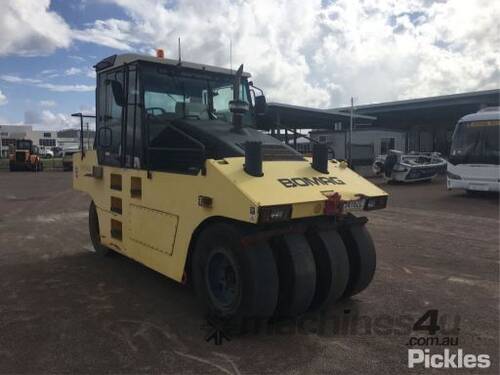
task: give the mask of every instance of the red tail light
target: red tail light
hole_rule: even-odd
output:
[[[325,203],[324,210],[324,214],[329,216],[338,215],[342,213],[343,207],[343,203],[341,200],[341,196],[339,193],[335,192],[334,194],[328,196],[328,197]]]

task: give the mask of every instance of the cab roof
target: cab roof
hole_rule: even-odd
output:
[[[141,61],[174,66],[179,66],[191,69],[229,75],[235,75],[236,70],[229,69],[215,66],[184,61],[179,62],[178,60],[163,58],[147,55],[134,54],[130,53],[128,54],[112,55],[98,62],[94,67],[97,72],[108,70],[116,67],[135,62]],[[244,72],[243,77],[251,77],[249,73]]]

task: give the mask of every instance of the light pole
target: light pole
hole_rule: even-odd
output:
[[[353,102],[354,104],[354,99],[355,98],[351,97],[350,120],[349,137],[349,155],[348,160],[349,166],[352,166],[352,139],[353,125],[354,107]]]

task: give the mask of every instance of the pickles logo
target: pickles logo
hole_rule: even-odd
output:
[[[435,353],[431,353],[429,349],[408,349],[408,367],[413,368],[418,367],[415,365],[421,365],[425,368],[469,368],[467,369],[476,368],[489,368],[491,364],[489,355],[485,354],[481,354],[477,355],[473,354],[465,354],[462,349],[459,349],[455,352],[445,348],[443,354]]]
[[[301,177],[287,178],[283,178],[277,179],[281,184],[287,188],[304,187],[310,186],[333,185],[343,185],[346,183],[339,178],[331,176],[333,177]]]

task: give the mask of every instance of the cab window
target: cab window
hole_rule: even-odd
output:
[[[124,87],[124,71],[122,69],[114,71],[101,73],[99,77],[99,86],[98,99],[100,106],[100,114],[98,112],[97,123],[99,143],[98,154],[101,163],[107,165],[116,166],[120,166],[123,152],[122,143],[122,130],[124,111],[124,107],[115,97],[113,85]]]

